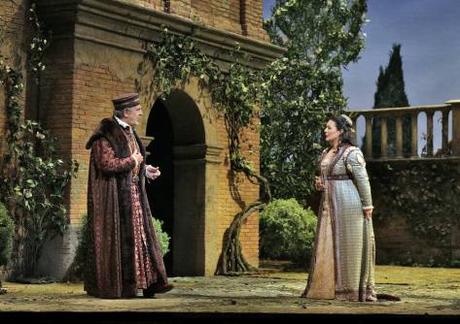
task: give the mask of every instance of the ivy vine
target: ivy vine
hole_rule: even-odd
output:
[[[149,43],[145,57],[146,61],[152,64],[155,72],[153,79],[146,88],[139,87],[141,92],[146,91],[161,93],[163,99],[167,98],[171,91],[178,86],[183,85],[192,77],[197,77],[200,87],[207,88],[210,92],[212,101],[217,113],[224,118],[226,130],[228,134],[231,169],[234,173],[242,172],[250,181],[261,185],[263,194],[258,200],[249,204],[237,214],[224,235],[224,244],[216,274],[225,274],[237,272],[243,272],[255,269],[245,259],[242,253],[239,235],[243,221],[253,213],[263,208],[271,197],[268,182],[265,178],[255,172],[250,162],[241,152],[242,134],[244,129],[252,126],[251,123],[256,116],[261,83],[259,73],[242,64],[239,59],[244,57],[237,46],[234,50],[225,53],[232,57],[233,61],[226,70],[200,50],[192,37],[173,34],[167,28],[163,28],[160,41]]]
[[[28,12],[28,19],[32,25],[34,32],[33,36],[30,42],[28,50],[28,56],[27,63],[29,70],[33,75],[37,83],[38,83],[41,77],[41,72],[45,70],[46,66],[43,62],[43,59],[46,51],[50,44],[51,32],[43,28],[42,24],[37,14],[36,8],[36,4],[32,3],[30,8]]]
[[[389,221],[388,217],[392,215],[405,218],[409,230],[414,236],[431,246],[447,251],[429,264],[425,264],[424,255],[418,259],[414,256],[409,260],[399,260],[398,262],[407,263],[414,262],[418,264],[431,265],[435,264],[447,266],[456,261],[451,259],[449,251],[454,228],[459,225],[460,215],[460,202],[458,198],[460,194],[460,186],[457,181],[460,177],[460,171],[456,163],[451,163],[444,161],[419,161],[388,164],[374,163],[369,164],[369,172],[375,198],[376,211],[375,216],[376,223]]]

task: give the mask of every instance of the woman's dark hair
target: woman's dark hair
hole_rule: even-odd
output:
[[[345,144],[354,145],[355,147],[355,131],[353,127],[353,123],[352,121],[348,116],[344,115],[340,115],[336,116],[333,116],[328,119],[335,122],[336,126],[339,131],[342,130],[343,132],[340,136],[340,142],[342,145]]]

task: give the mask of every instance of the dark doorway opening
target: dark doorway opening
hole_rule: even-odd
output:
[[[170,237],[169,251],[164,257],[164,261],[168,276],[173,275],[173,252],[174,238],[173,234],[174,216],[174,182],[173,151],[173,143],[174,143],[172,126],[170,118],[166,108],[161,99],[157,100],[153,107],[148,119],[146,135],[154,138],[146,148],[149,153],[145,163],[160,167],[161,176],[146,185],[147,192],[153,217],[159,220],[163,223],[162,228]]]
[[[153,217],[163,222],[163,229],[171,238],[168,252],[164,257],[165,265],[169,276],[180,276],[203,275],[205,267],[205,166],[206,146],[203,120],[198,106],[188,94],[178,90],[171,93],[166,101],[158,98],[153,106],[148,119],[146,135],[154,138],[147,146],[148,155],[146,163],[159,166],[162,173],[159,178],[147,185],[147,192],[152,211]]]

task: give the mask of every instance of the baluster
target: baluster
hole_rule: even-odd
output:
[[[381,122],[381,154],[382,158],[386,158],[388,154],[388,138],[387,133],[388,135],[387,128],[387,118],[384,116],[380,118]]]
[[[399,158],[403,158],[403,141],[402,122],[402,116],[397,116],[396,119],[396,157]]]
[[[432,157],[433,155],[433,118],[434,112],[432,111],[428,111],[426,112],[427,118],[427,144],[426,142],[427,148],[427,157]]]
[[[458,100],[450,100],[445,103],[449,104],[451,106],[452,112],[452,152],[454,156],[460,156],[460,100],[456,99]]]
[[[448,146],[448,120],[449,110],[444,110],[442,113],[442,151],[446,153],[444,154],[448,154],[449,151]]]
[[[355,131],[353,137],[353,144],[354,142],[356,146],[357,144],[358,139],[357,134],[357,123],[358,115],[355,117],[350,118],[352,119],[353,127]]]
[[[417,125],[418,117],[418,113],[415,113],[411,115],[411,157],[418,157],[418,123]]]
[[[372,139],[373,141],[372,132],[372,120],[373,120],[372,116],[368,116],[367,118],[366,116],[366,157],[369,159],[371,159],[373,155],[372,148]]]

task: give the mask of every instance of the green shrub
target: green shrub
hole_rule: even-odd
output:
[[[260,241],[261,257],[270,259],[281,260],[289,260],[302,265],[308,264],[311,254],[317,220],[315,215],[310,208],[306,210],[293,198],[286,200],[280,199],[272,201],[264,210],[260,216]]]
[[[10,259],[12,249],[14,230],[14,225],[13,221],[10,217],[8,212],[4,205],[0,202],[0,266],[7,264]]]
[[[169,243],[170,239],[169,235],[165,232],[163,232],[162,227],[163,222],[154,218],[153,219],[153,224],[157,234],[157,237],[159,241],[162,254],[165,255],[169,252]]]
[[[85,266],[86,262],[91,255],[91,253],[88,253],[88,250],[90,242],[90,232],[88,226],[89,222],[88,217],[85,213],[81,220],[81,226],[79,231],[78,240],[78,244],[75,255],[74,260],[71,267],[70,272],[71,281],[79,280],[83,280],[83,278],[85,271]]]
[[[90,233],[88,224],[89,224],[87,215],[83,215],[82,220],[81,227],[79,233],[79,241],[74,260],[67,274],[65,279],[69,281],[76,281],[83,280],[85,272],[88,274],[88,269],[86,267],[87,262],[92,260],[91,259],[94,254],[88,251],[90,245]],[[168,234],[162,230],[162,222],[153,218],[153,224],[159,241],[162,254],[165,255],[169,250],[169,244],[170,238]]]

